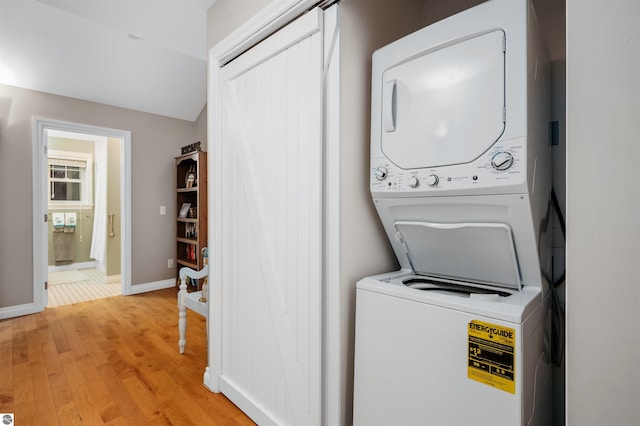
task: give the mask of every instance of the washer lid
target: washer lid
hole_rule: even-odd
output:
[[[479,157],[499,139],[505,129],[505,33],[501,30],[494,31],[457,40],[429,49],[410,59],[386,70],[382,77],[382,94],[380,115],[381,149],[389,160],[402,169],[411,169],[469,163]]]
[[[403,247],[414,274],[458,280],[520,290],[522,285],[511,229],[506,223],[439,223],[412,221],[397,221],[393,224],[397,232],[395,238]]]

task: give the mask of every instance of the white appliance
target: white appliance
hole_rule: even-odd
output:
[[[491,0],[424,28],[373,53],[370,190],[378,213],[401,266],[401,271],[365,278],[357,284],[354,377],[354,425],[551,425],[550,394],[545,291],[550,273],[549,199],[550,195],[550,154],[547,142],[550,98],[548,59],[530,0]]]

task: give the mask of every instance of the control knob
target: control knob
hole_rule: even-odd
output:
[[[418,187],[420,183],[419,179],[415,176],[411,176],[408,180],[409,187],[416,188]]]
[[[433,174],[432,174],[428,176],[427,175],[426,181],[429,186],[436,186],[439,182],[439,178],[437,175]]]
[[[388,175],[388,172],[386,168],[381,166],[382,167],[378,167],[375,171],[375,176],[378,181],[382,181],[386,179]]]
[[[509,169],[513,165],[514,161],[512,154],[505,152],[498,152],[492,157],[491,164],[493,168],[500,171],[504,171]]]

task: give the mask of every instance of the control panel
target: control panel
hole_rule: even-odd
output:
[[[431,168],[411,169],[401,169],[386,158],[371,158],[371,179],[370,183],[372,192],[410,192],[434,193],[452,190],[487,188],[518,184],[524,181],[526,177],[526,152],[523,144],[495,145],[472,163]]]

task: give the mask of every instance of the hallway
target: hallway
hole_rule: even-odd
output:
[[[56,425],[108,424],[129,425],[162,424],[167,425],[248,425],[253,424],[243,413],[222,395],[209,392],[201,383],[207,359],[205,319],[192,312],[188,312],[188,344],[184,355],[179,355],[175,288],[130,296],[121,296],[47,309],[41,313],[0,321],[0,413],[15,413],[15,424]]]

